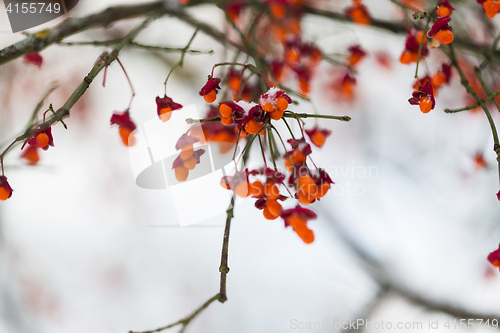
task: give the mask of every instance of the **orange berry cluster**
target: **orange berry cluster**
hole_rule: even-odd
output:
[[[287,110],[289,103],[293,103],[291,99],[284,91],[277,88],[271,88],[264,94],[259,98],[259,103],[262,109],[269,114],[270,118],[274,120],[278,120],[282,118],[285,110]]]
[[[266,93],[260,96],[259,101],[259,105],[253,102],[239,101],[226,101],[219,104],[219,111],[222,124],[228,126],[235,123],[240,130],[241,128],[243,135],[252,134],[258,134],[262,135],[265,133],[263,129],[266,121],[266,116],[274,120],[278,120],[282,118],[285,111],[292,100],[284,91],[277,88],[270,88]]]
[[[243,76],[242,72],[237,70],[234,68],[230,68],[227,74],[227,85],[232,94],[233,100],[237,100],[242,99],[243,101],[250,102],[254,100],[258,96],[260,96],[261,92],[260,86],[252,82],[248,82],[248,77]]]
[[[182,108],[182,105],[174,102],[171,98],[166,96],[166,95],[162,98],[161,99],[158,95],[156,98],[157,109],[157,113],[160,119],[164,122],[168,121],[171,117],[172,111],[177,110]]]
[[[50,126],[43,129],[37,130],[29,140],[24,144],[22,148],[23,152],[21,156],[23,158],[27,161],[28,164],[33,165],[37,164],[40,160],[39,153],[39,149],[48,150],[49,146],[54,146],[53,138]],[[25,150],[24,148],[27,142],[28,146]]]
[[[1,177],[0,175],[0,200],[3,201],[4,201],[11,197],[12,195],[13,190],[9,184],[6,177],[2,175]]]
[[[423,87],[418,87],[420,88],[412,93],[412,97],[408,100],[411,105],[419,105],[420,109],[422,113],[427,113],[434,109],[435,105],[435,101],[434,97],[433,88],[428,80]]]
[[[437,3],[436,13],[438,17],[446,17],[451,15],[452,11],[453,11],[456,9],[452,7],[448,0],[442,0]]]
[[[423,31],[412,28],[408,31],[408,36],[405,43],[405,49],[400,58],[400,62],[403,64],[409,64],[419,62],[418,53],[421,42],[422,44],[420,60],[428,56],[429,52],[427,41],[427,37],[432,38],[432,43],[429,45],[433,48],[437,48],[440,44],[449,44],[455,39],[451,28],[448,23],[451,21],[451,13],[455,10],[451,5],[448,0],[442,0],[437,3],[436,13],[438,18],[424,37]]]
[[[355,90],[357,81],[355,77],[356,73],[355,68],[363,59],[367,54],[361,47],[360,45],[353,45],[348,48],[348,54],[345,63],[346,70],[341,71],[334,77],[333,82],[331,86],[335,94],[335,97],[342,101],[348,102],[353,100],[355,96]]]
[[[438,93],[440,88],[449,83],[451,78],[451,69],[450,65],[446,64],[442,64],[441,69],[439,70],[431,76],[427,75],[422,78],[417,79],[413,86],[414,91],[412,94],[412,98],[409,99],[409,103],[413,105],[419,105],[421,112],[426,113],[430,112],[435,106],[435,98]]]
[[[303,3],[303,0],[266,0],[265,2],[268,4],[270,13],[274,19],[281,20],[285,18],[292,13],[298,11],[300,7]]]
[[[498,12],[500,12],[500,1],[493,0],[481,1],[480,0],[476,2],[482,3],[483,9],[487,17],[491,19],[495,17]]]
[[[440,44],[449,44],[454,41],[454,36],[451,30],[451,28],[448,24],[451,20],[451,16],[440,17],[440,18],[436,20],[432,27],[427,34],[427,36],[433,38],[432,47],[436,47]]]
[[[202,96],[207,103],[212,103],[216,100],[217,96],[217,92],[221,89],[219,85],[222,79],[218,78],[213,78],[209,76],[207,83],[203,86],[199,92],[199,95]]]
[[[278,218],[282,211],[282,207],[278,200],[283,201],[287,199],[287,197],[280,194],[279,185],[282,184],[285,179],[285,175],[282,173],[266,167],[259,169],[253,170],[249,173],[254,176],[264,176],[266,182],[262,183],[259,179],[249,185],[249,195],[258,199],[255,203],[256,208],[263,211],[264,217],[269,220],[274,220]]]
[[[266,0],[265,2],[268,6],[269,21],[262,27],[262,31],[267,33],[269,36],[269,31],[272,32],[271,36],[281,42],[285,42],[286,40],[300,35],[301,31],[301,25],[300,21],[302,14],[302,10],[303,0]]]
[[[273,75],[274,79],[283,83],[286,78],[285,71],[292,73],[296,78],[300,92],[304,95],[308,95],[310,91],[310,82],[313,75],[313,68],[318,65],[322,58],[322,52],[318,47],[312,44],[303,42],[300,37],[301,35],[301,19],[303,15],[304,0],[265,0],[264,3],[267,7],[266,14],[269,18],[260,20],[256,26],[255,31],[260,45],[267,46],[273,46],[273,50],[281,46],[282,50],[278,56],[269,60],[269,70]],[[230,20],[236,23],[239,18],[246,3],[240,0],[226,2],[223,7]],[[234,92],[238,84],[238,80],[230,78],[228,84]],[[242,98],[246,101],[251,101],[247,93],[243,90]],[[262,50],[262,54],[273,54],[276,52],[269,50]],[[202,94],[204,97],[208,91]]]
[[[54,144],[50,126],[43,129],[36,131],[31,139],[29,139],[27,143],[32,146],[35,146],[44,150],[48,150],[49,146],[54,146]]]
[[[307,157],[312,151],[310,145],[303,139],[289,139],[288,142],[292,146],[292,150],[285,156],[287,169],[291,172],[288,182],[289,186],[294,188],[296,191],[296,197],[301,204],[310,204],[326,195],[333,182],[327,173],[323,169],[311,170],[307,167],[306,161]]]
[[[181,182],[185,181],[189,175],[189,171],[194,169],[196,165],[200,163],[200,157],[205,153],[205,149],[199,149],[195,151],[192,145],[200,140],[200,138],[192,135],[183,134],[179,139],[175,147],[177,150],[181,150],[180,154],[174,161],[172,167],[174,170],[176,179]]]
[[[249,194],[250,188],[248,177],[249,174],[247,169],[240,172],[236,172],[233,176],[226,176],[222,177],[220,183],[223,188],[234,191],[235,194],[242,198],[245,198],[251,194]]]
[[[490,253],[487,258],[493,266],[499,268],[500,270],[500,245],[499,248],[496,250]]]
[[[488,164],[486,161],[482,152],[476,152],[473,157],[473,161],[476,169],[486,169],[488,168]]]
[[[265,131],[263,129],[265,122],[265,113],[259,105],[253,102],[249,103],[244,101],[233,102],[232,100],[220,103],[219,110],[221,118],[221,123],[226,126],[230,125],[234,123],[241,129],[243,134],[257,134],[264,135]]]
[[[331,132],[330,130],[325,129],[321,129],[317,126],[312,129],[306,129],[305,131],[306,133],[309,137],[311,142],[316,146],[320,148],[324,145],[328,136],[330,136]]]
[[[350,67],[354,67],[365,57],[367,53],[362,49],[360,45],[353,45],[348,48],[348,50],[349,54],[346,60],[346,64]]]
[[[345,12],[348,17],[354,22],[361,25],[369,25],[371,22],[371,16],[366,7],[362,4],[362,0],[352,0],[353,4],[349,7],[345,9]]]
[[[446,84],[449,84],[451,77],[451,69],[450,65],[446,64],[443,63],[440,70],[437,71],[431,78],[431,84],[436,91],[435,95],[437,95],[437,90]]]
[[[328,174],[324,170],[320,169],[313,171],[304,166],[294,168],[294,177],[290,179],[294,185],[297,193],[297,198],[300,203],[305,204],[310,204],[317,200],[322,198],[328,191],[333,183]]]
[[[434,97],[437,97],[440,88],[441,88],[445,85],[449,84],[451,77],[451,67],[446,64],[442,64],[441,69],[437,71],[431,76],[427,75],[423,77],[416,80],[413,86],[413,88],[415,91],[422,87],[428,82],[430,83],[433,89],[433,93]]]
[[[29,165],[35,165],[40,161],[39,150],[38,146],[34,146],[30,145],[24,149],[22,155],[21,153],[21,158],[24,158]]]
[[[234,149],[234,145],[237,141],[239,131],[235,124],[230,125],[226,126],[219,122],[206,122],[202,123],[200,127],[196,127],[191,130],[191,133],[194,134],[201,130],[200,136],[204,137],[206,142],[215,142],[219,143],[219,150],[221,154],[225,154],[232,149]],[[205,119],[215,118],[219,116],[219,111],[214,105],[210,105],[207,113]],[[241,133],[240,136],[241,139]]]
[[[233,95],[233,98],[236,99],[237,95],[239,92],[242,78],[241,73],[233,68],[232,68],[228,71],[227,78],[227,82],[228,88],[232,91]]]
[[[111,125],[119,125],[119,134],[124,145],[128,147],[134,146],[136,141],[133,132],[137,126],[132,120],[128,111],[128,110],[123,113],[117,113],[115,112],[112,116],[110,120]]]
[[[282,173],[266,167],[250,171],[246,169],[241,172],[236,172],[234,176],[226,176],[221,179],[221,186],[229,190],[233,190],[235,194],[242,198],[249,197],[256,198],[255,207],[263,212],[264,217],[269,220],[274,220],[278,218],[282,211],[282,205],[277,201],[283,201],[287,199],[287,197],[280,194],[279,186],[282,184],[285,179],[285,175]],[[249,182],[249,175],[256,176],[263,176],[265,180],[264,184],[260,179],[253,182]]]
[[[317,214],[311,210],[298,205],[294,208],[282,211],[281,216],[285,222],[285,227],[290,226],[304,242],[304,243],[309,244],[313,242],[315,238],[313,231],[308,228],[307,223],[308,221],[317,217]]]
[[[400,57],[400,62],[403,64],[407,64],[416,63],[418,60],[418,53],[420,44],[422,43],[422,47],[420,56],[420,60],[428,56],[429,52],[429,49],[427,45],[427,36],[424,35],[424,32],[415,28],[408,29],[408,36],[405,42],[405,49]]]
[[[297,79],[299,89],[302,94],[307,96],[310,92],[310,83],[313,73],[314,68],[321,62],[323,56],[321,50],[314,44],[303,42],[299,36],[287,39],[283,42],[284,51],[283,60],[273,61],[277,64],[282,64],[282,67],[274,67],[275,75],[278,80],[282,81],[284,77],[283,72],[286,68],[290,69],[294,74]]]
[[[310,145],[304,140],[299,140],[291,139],[287,141],[292,145],[292,150],[288,152],[284,155],[285,161],[285,165],[288,171],[292,171],[294,166],[301,166],[305,164],[307,159],[307,156],[311,154],[312,152]]]
[[[266,167],[249,171],[248,168],[231,176],[223,176],[220,183],[223,188],[234,191],[236,195],[243,198],[250,197],[257,199],[255,203],[256,208],[263,211],[264,217],[269,220],[274,220],[281,216],[285,221],[285,226],[290,226],[301,238],[306,243],[311,243],[314,239],[314,234],[307,226],[307,220],[316,217],[315,213],[305,208],[298,206],[292,209],[284,210],[280,202],[284,201],[288,198],[280,193],[280,186],[285,184],[286,175],[276,170]],[[333,183],[328,174],[323,169],[310,170],[306,163],[307,158],[312,152],[310,144],[303,139],[289,139],[288,141],[293,149],[285,155],[287,170],[291,172],[288,181],[288,186],[295,190],[294,198],[304,205],[310,204],[326,195]],[[310,133],[310,137],[317,135],[328,136],[330,131],[314,128]],[[248,180],[250,176],[259,178],[253,181]]]
[[[250,171],[246,169],[241,172],[236,172],[234,176],[226,176],[221,179],[221,185],[226,189],[234,191],[236,195],[244,198],[249,196],[257,199],[255,203],[256,208],[263,211],[264,217],[269,220],[274,220],[281,216],[285,223],[285,227],[290,226],[305,243],[310,245],[314,240],[314,232],[307,227],[307,221],[316,217],[315,212],[297,205],[295,208],[284,210],[279,202],[287,199],[287,197],[280,194],[279,185],[283,183],[285,175],[279,172],[264,166],[263,168]],[[264,184],[260,179],[253,182],[249,182],[249,175],[265,178]]]

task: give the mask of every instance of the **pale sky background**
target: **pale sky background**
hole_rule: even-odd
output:
[[[313,100],[320,113],[352,116],[352,122],[320,121],[320,125],[333,131],[323,149],[313,149],[315,162],[329,171],[336,185],[322,201],[311,206],[320,217],[309,223],[317,238],[312,245],[305,245],[280,219],[267,222],[249,199],[237,204],[231,231],[227,291],[229,300],[224,304],[214,303],[189,327],[188,332],[331,332],[335,329],[299,330],[292,327],[290,322],[341,322],[359,318],[378,290],[363,262],[346,243],[346,239],[378,262],[391,283],[429,300],[487,314],[500,314],[500,273],[491,269],[485,258],[500,242],[497,174],[490,130],[483,113],[446,115],[442,110],[466,105],[456,74],[450,87],[442,88],[435,109],[426,115],[407,103],[412,91],[414,67],[398,64],[405,38],[377,30],[361,28],[306,16],[303,22],[304,33],[328,53],[342,53],[353,43],[360,43],[371,55],[359,65],[357,100],[352,104],[334,103],[326,92],[333,70],[330,64],[322,63],[313,82]],[[0,203],[1,242],[0,255],[0,332],[73,332],[116,333],[154,329],[182,318],[218,292],[224,213],[205,222],[220,227],[206,228],[177,228],[157,226],[176,223],[175,208],[169,191],[140,189],[135,183],[127,149],[121,144],[116,128],[109,128],[111,112],[126,109],[131,92],[120,68],[114,63],[109,69],[105,89],[100,74],[67,121],[67,132],[60,124],[53,127],[55,146],[42,153],[39,167],[27,167],[19,158],[19,147],[6,158],[6,173],[15,193],[10,200]],[[6,142],[22,129],[35,104],[52,80],[62,85],[48,100],[59,108],[90,69],[103,49],[91,47],[72,48],[52,46],[42,52],[45,62],[41,70],[23,64],[21,58],[0,67],[0,142]],[[124,50],[120,57],[132,81],[137,94],[130,113],[138,125],[156,117],[155,96],[163,94],[163,81],[179,55],[160,56],[139,50]],[[204,111],[207,105],[197,93],[214,63],[223,60],[223,48],[201,33],[193,42],[192,48],[215,50],[215,55],[186,55],[184,69],[170,79],[167,93],[178,102]],[[389,294],[369,318],[372,322],[420,322],[439,321],[442,332],[454,331],[441,326],[455,319],[413,304],[395,294]],[[142,42],[172,46],[185,46],[193,30],[167,16],[155,22],[138,37]],[[69,38],[73,40],[105,39],[123,35],[140,21],[132,20],[115,24],[106,36],[100,28]],[[191,10],[194,16],[223,29],[223,17],[216,8],[205,6]],[[388,0],[366,0],[366,5],[379,17],[389,18],[398,12]],[[125,1],[82,1],[72,15],[92,13]],[[394,62],[391,71],[378,67],[373,56],[377,51],[386,51]],[[491,169],[476,170],[471,158],[476,151],[483,151]],[[0,34],[0,48],[23,38],[20,34]],[[314,112],[309,104],[304,103],[291,109],[298,112]],[[331,8],[342,9],[348,1],[337,1]],[[434,72],[440,62],[429,61],[429,71]],[[255,151],[251,163],[261,163],[261,156]],[[369,169],[373,172],[364,177],[357,173]],[[499,113],[492,111],[497,122]]]

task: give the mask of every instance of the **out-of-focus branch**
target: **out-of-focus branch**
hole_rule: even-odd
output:
[[[455,109],[447,109],[449,108],[444,109],[444,112],[447,113],[455,113],[459,112],[472,110],[477,108],[481,106],[480,103],[477,103],[463,108]],[[499,95],[500,95],[500,90],[497,91],[497,92],[490,94],[484,99],[483,100],[484,103],[492,100]]]
[[[453,65],[457,70],[461,79],[461,83],[467,91],[476,101],[480,105],[484,112],[486,116],[491,129],[492,134],[494,143],[493,150],[496,154],[497,165],[499,176],[499,182],[500,180],[500,142],[495,123],[485,103],[478,95],[471,86],[463,71],[462,70],[455,54],[454,46],[450,44],[449,47],[449,51],[443,50],[450,59]],[[480,74],[479,79],[481,83],[483,88],[487,93],[488,95],[492,95],[489,90],[484,83]],[[478,71],[475,73],[480,73],[478,68]]]
[[[360,261],[363,267],[366,271],[379,286],[380,290],[377,295],[382,295],[391,292],[398,295],[412,303],[426,308],[432,311],[441,312],[460,319],[476,319],[491,320],[495,319],[500,322],[500,315],[496,314],[487,314],[468,310],[458,306],[453,305],[447,302],[438,301],[429,299],[410,289],[390,279],[388,274],[385,271],[382,263],[372,256],[368,250],[363,248],[337,221],[338,219],[332,217],[330,210],[322,205],[318,205],[317,207],[325,218],[329,220],[336,233],[346,245]],[[380,301],[376,295],[375,301]],[[370,301],[372,304],[374,301]]]
[[[188,324],[199,314],[204,310],[212,303],[215,301],[220,299],[220,294],[216,294],[216,295],[212,297],[203,304],[190,315],[178,321],[163,327],[153,330],[141,332],[137,332],[129,331],[129,333],[154,333],[169,329],[177,326],[182,325],[182,327],[179,333],[184,332]]]
[[[379,289],[374,296],[370,301],[362,310],[358,312],[355,318],[358,319],[366,319],[370,317],[384,300],[388,292],[387,288],[379,288]],[[362,325],[356,325],[356,328],[350,328],[342,330],[342,333],[363,332],[365,327]]]
[[[496,320],[500,322],[500,315],[487,314],[479,312],[470,311],[462,308],[441,302],[434,301],[424,297],[417,293],[409,289],[402,286],[399,286],[393,283],[386,284],[387,290],[395,293],[409,301],[417,305],[422,306],[432,311],[442,312],[458,319],[482,319],[485,321],[490,320],[488,321]]]
[[[484,54],[488,54],[491,52],[492,56],[500,57],[500,50],[491,50],[491,44],[478,44],[466,39],[456,36],[453,44],[458,47],[463,48],[475,53]],[[376,19],[372,19],[369,27],[373,27],[392,32],[396,34],[406,34],[409,27],[402,22],[395,22]],[[332,19],[333,20],[349,23],[351,21],[349,17],[342,13],[333,12],[315,8],[311,6],[304,6],[303,11],[308,14]]]
[[[24,39],[5,48],[0,51],[0,65],[29,53],[41,50],[52,44],[56,43],[67,37],[82,31],[98,26],[107,27],[112,23],[119,20],[148,15],[153,13],[162,12],[163,4],[162,0],[157,2],[143,3],[132,5],[122,5],[109,8],[99,13],[79,18],[71,18],[51,29],[41,31],[30,35]]]

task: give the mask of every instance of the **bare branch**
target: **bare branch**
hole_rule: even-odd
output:
[[[53,28],[30,35],[23,40],[9,46],[0,51],[0,65],[10,61],[26,54],[41,50],[54,43],[56,43],[67,37],[82,31],[98,26],[107,27],[112,23],[119,20],[147,15],[153,13],[161,13],[163,8],[163,1],[131,5],[125,5],[110,7],[102,12],[84,17],[80,18],[72,18],[65,21]]]

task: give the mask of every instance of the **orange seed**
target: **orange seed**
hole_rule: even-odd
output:
[[[219,108],[219,109],[221,116],[227,118],[231,117],[233,111],[231,107],[225,104],[221,104]]]
[[[288,101],[282,96],[281,96],[277,98],[277,106],[278,110],[283,111],[285,111],[288,107]]]
[[[426,97],[422,97],[419,103],[419,106],[422,113],[427,113],[431,111],[432,107],[432,101],[428,98]]]
[[[11,195],[12,194],[3,187],[0,187],[0,200],[3,201],[8,200],[6,199],[10,198]]]
[[[212,89],[208,94],[203,96],[205,101],[208,103],[212,103],[216,100],[216,96],[217,94],[215,89]]]
[[[449,30],[439,30],[433,37],[433,38],[442,44],[449,44],[454,41],[454,36],[452,32]]]

